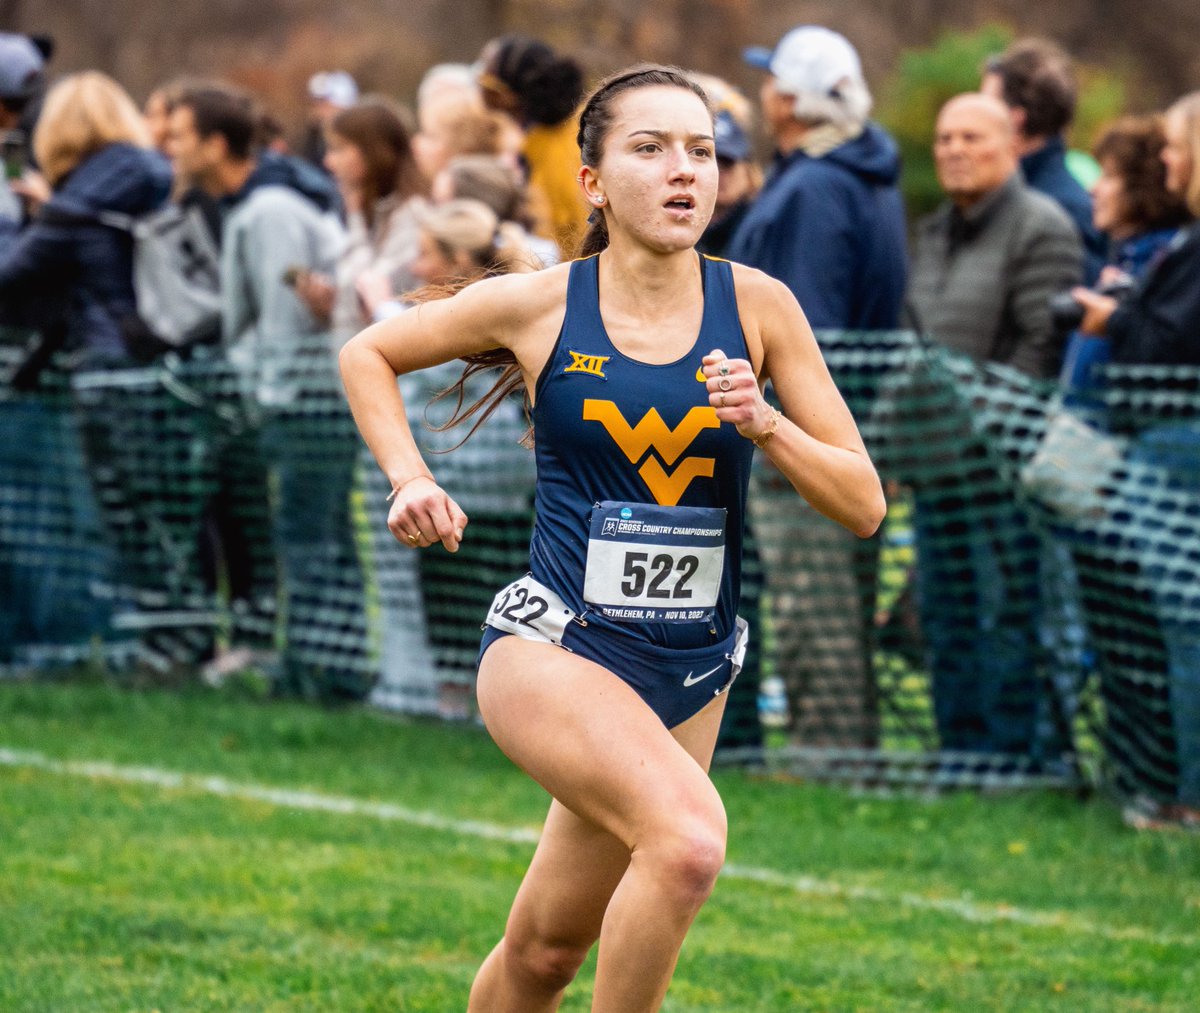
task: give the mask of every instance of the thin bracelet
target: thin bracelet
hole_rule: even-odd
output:
[[[427,474],[418,474],[392,487],[391,491],[386,498],[385,502],[390,503],[395,497],[406,485],[419,478],[426,478],[434,481],[431,475]]]
[[[772,417],[767,428],[751,439],[754,445],[760,449],[765,448],[766,445],[776,433],[782,413],[778,409],[772,408]]]

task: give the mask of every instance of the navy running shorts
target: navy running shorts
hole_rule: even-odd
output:
[[[561,648],[594,662],[611,672],[635,690],[668,729],[683,723],[729,689],[738,675],[748,638],[748,625],[739,617],[736,629],[721,643],[688,650],[659,647],[593,627],[583,627],[570,622],[562,637]],[[479,662],[490,646],[502,637],[516,635],[490,626],[485,626],[479,654]],[[537,642],[552,642],[538,636],[527,636]]]

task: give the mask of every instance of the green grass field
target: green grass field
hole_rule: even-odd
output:
[[[359,708],[332,711],[252,699],[232,691],[130,692],[103,684],[0,684],[0,1011],[437,1011],[462,1011],[474,969],[498,936],[547,801],[475,728],[400,720]],[[665,1009],[676,1013],[770,1011],[1193,1011],[1200,1008],[1200,834],[1131,832],[1110,803],[1043,794],[881,800],[724,771],[716,776],[730,815],[729,867],[687,941]],[[575,1012],[589,1009],[592,959],[562,1007]]]

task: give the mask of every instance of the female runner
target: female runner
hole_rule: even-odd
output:
[[[458,548],[468,518],[435,482],[406,425],[395,376],[461,357],[474,364],[509,362],[504,379],[523,385],[531,408],[538,473],[530,574],[500,592],[487,619],[477,683],[479,711],[499,747],[553,796],[542,837],[499,942],[475,977],[468,1010],[489,1013],[553,1011],[597,938],[600,942],[592,1011],[635,1013],[660,1009],[686,932],[711,890],[724,858],[727,819],[707,772],[727,689],[736,672],[746,633],[736,620],[741,536],[749,462],[757,444],[816,508],[864,537],[876,531],[886,509],[878,478],[797,303],[783,285],[754,270],[698,256],[693,248],[711,216],[717,187],[712,115],[701,89],[674,68],[640,67],[609,77],[580,113],[581,186],[596,215],[583,249],[600,254],[536,273],[485,280],[360,333],[342,351],[342,370],[355,418],[395,492],[388,527],[409,546]],[[761,394],[769,376],[785,411],[778,415]]]

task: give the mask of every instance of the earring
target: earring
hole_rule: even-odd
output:
[[[596,206],[603,206],[606,202],[606,197],[601,195],[596,197],[594,202]]]

